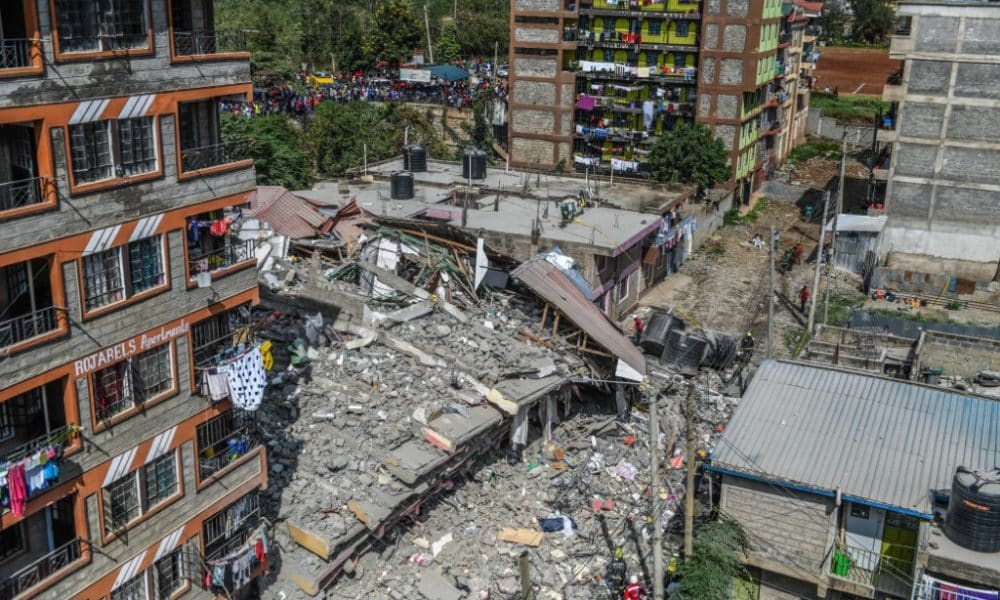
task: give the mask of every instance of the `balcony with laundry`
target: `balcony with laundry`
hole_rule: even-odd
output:
[[[197,427],[198,477],[198,481],[203,485],[240,463],[261,445],[262,435],[256,426],[256,421],[247,417],[245,411],[232,409]]]
[[[251,167],[250,140],[242,139],[224,139],[221,129],[221,104],[227,102],[244,103],[247,99],[241,95],[215,97],[196,101],[178,103],[178,121],[180,156],[178,177],[182,179]]]
[[[608,48],[589,48],[580,46],[575,53],[565,53],[564,69],[576,72],[578,81],[583,79],[594,80],[605,80],[670,85],[695,85],[697,72],[697,56],[693,48],[675,51],[663,51],[659,49],[635,50],[615,50]]]
[[[229,207],[188,217],[186,221],[187,235],[186,249],[188,264],[187,273],[190,285],[208,286],[212,280],[222,277],[229,273],[256,265],[255,244],[254,239],[241,239],[240,234],[243,211],[241,207]]]
[[[50,170],[49,164],[41,158],[37,142],[40,125],[31,122],[0,125],[0,221],[47,209],[55,205],[57,200],[56,189],[53,179],[47,175]]]
[[[890,102],[888,109],[884,113],[877,115],[876,120],[877,127],[876,136],[877,141],[881,143],[888,143],[895,142],[898,137],[898,126],[899,102]]]
[[[696,52],[698,40],[698,23],[690,20],[669,20],[658,15],[639,18],[593,17],[583,16],[579,19],[576,38],[581,46],[618,49],[623,50],[638,50],[683,51]]]
[[[42,72],[44,68],[42,49],[34,6],[34,2],[9,1],[0,4],[0,77],[18,76]]]
[[[0,600],[12,600],[39,594],[44,597],[44,584],[56,581],[82,565],[89,559],[88,546],[77,525],[87,526],[77,516],[82,513],[82,506],[78,506],[78,495],[72,494],[56,501],[18,521],[9,523],[5,521],[0,532]]]
[[[903,68],[901,67],[889,75],[883,88],[882,99],[887,102],[902,102],[904,94],[902,85],[903,81]]]
[[[170,19],[172,59],[176,61],[183,60],[192,60],[249,59],[248,32],[243,30],[221,30],[217,28],[214,8],[215,0],[173,0]]]
[[[642,85],[626,85],[611,83],[591,83],[579,81],[575,117],[576,128],[575,135],[584,139],[600,143],[606,142],[650,142],[676,119],[693,117],[693,94],[689,88],[679,87],[656,88]]]
[[[891,163],[893,146],[891,143],[877,143],[878,148],[872,166],[872,177],[878,181],[887,181],[889,177],[889,171]]]
[[[241,345],[247,346],[251,339],[251,313],[249,305],[242,305],[216,314],[192,325],[191,332],[196,379],[195,394],[218,401],[229,397],[229,388],[223,385],[214,390],[209,377],[217,368],[233,358],[239,350]]]
[[[78,446],[80,428],[76,417],[69,415],[65,398],[66,379],[57,379],[0,402],[0,465],[13,465],[22,464],[27,467],[39,462],[40,455],[45,453],[45,462],[38,465],[43,467],[51,459],[59,461],[66,451]],[[39,486],[32,490],[29,496],[51,486]]]
[[[579,0],[579,14],[637,17],[645,17],[652,13],[672,19],[687,18],[699,19],[701,14],[697,12],[699,4],[696,0]]]
[[[220,597],[246,597],[241,592],[265,567],[269,549],[264,540],[271,525],[260,515],[260,501],[258,491],[253,491],[237,500],[203,522],[201,534],[204,545],[204,561],[205,571],[198,584],[204,583],[206,588]]]
[[[913,584],[919,523],[917,519],[894,512],[854,502],[845,502],[839,509],[842,514],[834,542],[828,552],[831,587],[837,590],[869,598],[884,597],[909,598]]]
[[[29,346],[49,340],[68,331],[68,323],[63,312],[57,305],[57,295],[55,285],[58,276],[53,271],[54,256],[45,256],[0,267],[0,356],[13,353]]]

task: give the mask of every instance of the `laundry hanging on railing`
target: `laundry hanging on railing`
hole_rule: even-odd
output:
[[[44,445],[15,460],[0,463],[0,507],[11,510],[15,516],[22,516],[28,498],[40,491],[49,488],[59,477],[60,472],[59,463],[62,457],[64,444],[77,435],[80,430],[78,426],[68,426],[57,434],[47,439]]]
[[[206,562],[207,569],[204,582],[206,588],[220,593],[225,592],[233,592],[241,589],[250,583],[253,572],[262,565],[266,567],[267,555],[269,551],[269,541],[264,526],[262,526],[250,536],[245,544],[221,558]]]
[[[264,355],[261,344],[247,348],[244,344],[240,344],[235,353],[216,366],[204,369],[201,378],[201,393],[215,401],[229,397],[237,407],[249,411],[255,411],[260,405],[267,383]],[[270,354],[270,346],[267,347],[267,362],[273,366],[273,358]]]

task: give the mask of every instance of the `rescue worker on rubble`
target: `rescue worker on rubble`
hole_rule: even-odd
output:
[[[803,285],[799,292],[800,310],[801,314],[805,314],[805,308],[811,296],[808,286]]]
[[[619,598],[625,588],[625,582],[627,566],[624,558],[623,549],[618,546],[614,551],[613,558],[609,563],[606,570],[605,579],[613,598]]]
[[[754,349],[755,344],[755,340],[753,336],[751,331],[748,331],[744,337],[741,343],[741,350],[744,356],[748,357],[752,356]]]
[[[801,242],[797,242],[794,247],[795,257],[795,264],[802,264],[803,257],[804,253],[804,247]]]
[[[639,345],[642,334],[644,330],[645,326],[641,318],[637,313],[634,317],[634,344]]]
[[[646,597],[645,589],[638,582],[638,578],[635,574],[630,577],[630,584],[626,587],[622,597],[625,600],[644,600]]]

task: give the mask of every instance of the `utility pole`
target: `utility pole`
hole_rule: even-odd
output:
[[[423,8],[424,8],[425,24],[427,39],[430,64],[434,65],[433,49],[430,31],[429,26],[429,22],[428,9],[426,3]]]
[[[844,192],[846,169],[847,134],[845,129],[842,138],[841,158],[838,185],[836,210],[833,218],[831,240],[830,264],[826,264],[826,274],[824,290],[824,310],[823,323],[827,325],[828,321],[829,298],[830,292],[830,280],[833,258],[836,251],[837,232],[839,215],[843,210]]]
[[[653,532],[652,534],[654,571],[653,594],[653,600],[663,600],[664,589],[663,584],[663,555],[662,524],[660,520],[661,509],[659,500],[660,480],[660,463],[658,443],[659,439],[659,423],[657,405],[659,395],[654,393],[651,398],[649,416],[650,426],[651,487]]]
[[[814,323],[817,298],[817,290],[820,278],[820,271],[822,264],[825,233],[825,227],[830,201],[830,193],[827,189],[824,193],[824,208],[819,239],[815,272],[813,281],[812,296],[808,318],[807,335],[811,335]]]
[[[769,263],[768,280],[768,315],[766,340],[767,344],[766,349],[768,359],[773,357],[773,330],[774,308],[774,263],[775,241],[775,226],[772,224],[769,231],[768,248],[768,259]]]
[[[693,555],[694,490],[696,468],[695,463],[696,441],[694,428],[695,422],[695,382],[693,378],[689,383],[686,409],[685,413],[686,421],[687,456],[687,479],[685,493],[684,551],[685,560],[690,560]]]
[[[492,73],[496,78],[496,74],[499,67],[498,60],[498,49],[499,43],[497,40],[495,43],[493,69]]]

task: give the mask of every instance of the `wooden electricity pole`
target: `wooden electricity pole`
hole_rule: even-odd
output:
[[[687,456],[687,482],[685,492],[684,548],[685,560],[690,560],[693,554],[694,494],[696,464],[695,457],[696,447],[695,424],[695,382],[693,378],[689,383],[686,409],[685,413],[686,421]]]
[[[768,242],[769,246],[768,255],[769,266],[768,277],[768,314],[766,340],[767,344],[766,349],[768,359],[773,357],[773,330],[774,308],[774,268],[775,238],[775,227],[772,223],[770,227]]]
[[[653,552],[653,577],[653,600],[663,600],[664,590],[662,524],[660,520],[661,509],[659,500],[660,480],[660,463],[658,443],[659,439],[659,423],[657,407],[658,393],[651,396],[649,417],[650,423],[651,492],[653,530],[652,534]]]
[[[819,238],[819,243],[817,253],[815,274],[814,275],[811,300],[808,316],[808,322],[806,335],[810,336],[812,333],[814,322],[821,268],[823,261],[825,233],[825,227],[830,201],[830,193],[828,189],[824,194],[824,207]]]

